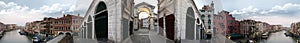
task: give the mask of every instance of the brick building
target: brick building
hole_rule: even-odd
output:
[[[240,31],[242,32],[240,32],[243,36],[248,37],[250,37],[248,36],[256,31],[254,30],[257,30],[256,26],[255,26],[257,21],[251,20],[244,20],[240,21]]]
[[[52,22],[52,28],[49,30],[54,34],[58,34],[60,32],[71,32],[73,30],[78,30],[79,24],[80,22],[81,24],[81,21],[83,18],[79,16],[79,13],[77,16],[68,14],[67,15],[63,15],[63,17],[54,19]]]

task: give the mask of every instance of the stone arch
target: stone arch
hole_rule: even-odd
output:
[[[72,36],[72,33],[71,32],[67,32],[64,34]]]
[[[59,35],[63,35],[64,33],[63,32],[59,32]]]
[[[96,38],[98,42],[107,42],[108,38],[108,13],[106,3],[105,4],[102,0],[101,2],[99,2],[95,8],[94,19],[94,28],[95,38]]]
[[[140,13],[144,12],[150,15],[152,15],[150,13],[150,9],[146,7],[142,7],[138,8],[138,15],[137,13],[138,17],[139,19],[140,17]]]
[[[87,33],[91,33],[86,35],[89,35],[85,37],[90,38],[92,39],[93,37],[92,32],[93,34],[93,28],[92,30],[93,26],[93,19],[91,15],[88,15],[87,18],[88,18],[87,22],[84,22],[84,26],[86,26],[86,29],[85,29]]]
[[[152,10],[147,7],[139,7],[139,8],[137,8],[138,9],[137,14],[140,21],[138,21],[139,28],[142,28],[142,29],[151,29],[149,28],[149,25],[148,26],[145,25],[144,27],[144,23],[142,22],[147,21],[150,22],[150,20],[149,19],[152,19],[148,17],[151,16],[151,13],[150,10]],[[145,19],[143,15],[148,15]],[[148,24],[149,24],[149,23]]]
[[[195,27],[195,18],[194,9],[193,11],[192,7],[188,7],[186,15],[186,39],[194,40],[192,39],[194,39],[195,31],[194,33]]]

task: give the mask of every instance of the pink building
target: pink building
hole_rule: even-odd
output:
[[[228,11],[221,11],[221,13],[220,11],[218,15],[215,15],[214,19],[215,17],[214,21],[216,26],[214,27],[219,30],[217,30],[218,33],[222,33],[222,31],[226,31],[223,33],[226,35],[232,34],[230,33],[237,34],[239,33],[239,21],[235,20],[235,19],[231,14],[230,15]]]
[[[225,22],[227,23],[224,25],[227,25],[227,28],[226,33],[229,34],[238,34],[239,32],[239,28],[238,30],[239,26],[239,22],[236,20],[235,20],[234,16],[233,18],[231,14],[229,14],[229,12],[225,14],[226,20]]]
[[[224,16],[214,14],[214,21],[213,19],[214,23],[214,29],[216,29],[216,34],[222,34],[225,29],[223,28],[225,28],[225,24],[223,23],[225,23],[223,17]]]

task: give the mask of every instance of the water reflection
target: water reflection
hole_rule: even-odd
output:
[[[21,36],[18,32],[21,30],[14,30],[12,31],[6,32],[6,34],[1,38],[0,43],[32,43],[26,36],[22,35]]]
[[[290,37],[284,35],[284,33],[287,31],[279,31],[281,32],[271,33],[268,39],[262,39],[257,43],[294,43],[297,42]]]

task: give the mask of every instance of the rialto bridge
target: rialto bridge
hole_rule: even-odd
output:
[[[158,14],[154,13],[154,10],[155,6],[148,4],[144,2],[140,3],[134,3],[134,0],[93,0],[92,3],[89,8],[84,17],[84,19],[81,25],[78,33],[80,38],[95,40],[99,42],[117,43],[121,43],[131,37],[131,35],[135,34],[134,31],[136,31],[140,29],[148,29],[151,31],[155,32],[156,34],[166,38],[170,40],[172,40],[176,42],[179,42],[183,40],[200,40],[202,34],[203,33],[199,31],[204,28],[204,26],[200,20],[200,14],[194,2],[194,0],[157,0],[158,2],[157,6],[158,8]],[[139,16],[143,14],[147,16],[146,18],[140,18],[143,16]],[[136,5],[133,4],[138,4]]]

